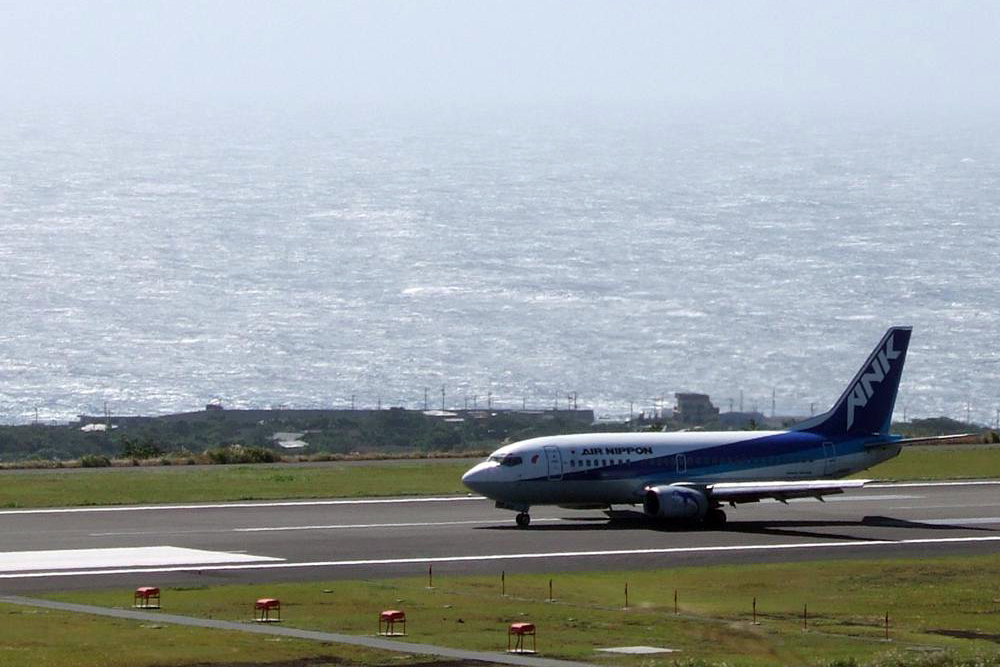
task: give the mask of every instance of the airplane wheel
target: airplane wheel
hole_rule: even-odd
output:
[[[516,524],[520,527],[525,527],[529,526],[530,522],[530,516],[527,512],[523,512],[516,515]]]
[[[714,529],[722,528],[726,524],[727,517],[724,511],[718,508],[714,508],[707,511],[704,521],[706,527]]]

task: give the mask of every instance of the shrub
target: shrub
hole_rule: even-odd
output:
[[[80,466],[86,468],[109,467],[111,466],[111,461],[108,457],[100,455],[86,455],[80,458]]]
[[[149,439],[141,441],[129,439],[123,436],[121,439],[121,454],[122,458],[138,459],[149,459],[159,457],[164,453],[162,449]]]
[[[221,464],[254,463],[269,463],[278,462],[282,459],[279,454],[271,450],[261,447],[244,447],[238,444],[206,450],[205,454],[212,463]]]

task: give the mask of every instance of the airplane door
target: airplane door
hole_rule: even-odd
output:
[[[544,446],[547,464],[547,474],[549,480],[557,480],[562,478],[563,472],[563,467],[561,453],[558,447],[554,446]]]
[[[823,455],[824,459],[823,468],[823,475],[832,475],[836,464],[836,452],[834,443],[830,442],[823,442]]]
[[[675,458],[676,458],[676,470],[678,473],[682,473],[686,472],[686,458],[685,454],[677,454]]]

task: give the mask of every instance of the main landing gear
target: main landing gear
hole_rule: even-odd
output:
[[[518,527],[525,528],[529,526],[530,522],[530,515],[526,512],[521,512],[516,515],[515,521]]]
[[[726,514],[721,508],[713,508],[708,510],[703,520],[703,523],[706,528],[713,529],[720,529],[725,525],[727,518]]]

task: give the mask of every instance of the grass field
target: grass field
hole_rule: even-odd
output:
[[[247,465],[186,467],[180,466],[115,469],[0,471],[0,507],[37,507],[312,498],[398,496],[465,493],[459,477],[469,466],[469,462],[445,460],[407,460],[390,462],[352,463],[325,463],[306,466]],[[899,480],[920,480],[1000,478],[1000,445],[963,446],[909,447],[898,457],[863,473],[859,477]]]
[[[0,604],[0,665],[7,667],[132,667],[199,666],[288,662],[325,658],[328,662],[308,662],[309,665],[346,663],[368,665],[407,665],[416,661],[394,653],[284,638],[268,638],[236,632],[217,631],[156,623],[143,623]]]
[[[169,613],[246,622],[254,599],[265,595],[282,599],[284,624],[300,628],[354,634],[375,634],[379,609],[400,608],[407,612],[408,641],[485,650],[504,650],[508,623],[527,620],[538,625],[538,647],[541,655],[631,667],[679,664],[794,665],[866,664],[898,653],[911,665],[923,655],[993,656],[980,665],[1000,665],[1000,559],[991,556],[915,560],[835,561],[744,566],[721,566],[653,571],[533,575],[506,574],[506,596],[501,596],[500,571],[494,576],[451,576],[436,568],[433,590],[424,577],[392,580],[323,582],[163,590],[163,607]],[[401,659],[345,647],[332,647],[228,633],[213,637],[209,631],[102,619],[0,605],[0,664],[21,667],[49,664],[64,667],[88,664],[143,666],[197,664],[239,659],[255,665],[296,656],[330,655],[365,664],[398,664]],[[51,594],[52,599],[109,606],[130,606],[132,590]],[[672,656],[620,656],[595,652],[597,648],[635,645],[667,647],[682,651]],[[890,616],[890,641],[885,640],[884,613]],[[752,623],[752,601],[756,597],[758,626]],[[803,629],[803,605],[808,605],[808,629]],[[629,607],[625,609],[624,584],[629,583]],[[674,614],[673,593],[678,592],[678,614]],[[123,651],[121,647],[143,647],[143,651]],[[555,601],[548,601],[551,578]],[[79,659],[85,651],[91,662]]]
[[[37,507],[278,499],[450,494],[467,492],[459,478],[469,466],[468,462],[407,460],[400,462],[375,462],[365,465],[350,463],[287,467],[268,464],[248,465],[181,467],[149,467],[110,470],[106,469],[31,471],[7,471],[0,474],[0,507]]]
[[[1000,445],[939,445],[908,447],[897,457],[858,475],[860,477],[893,480],[932,480],[955,479],[1000,478]]]

